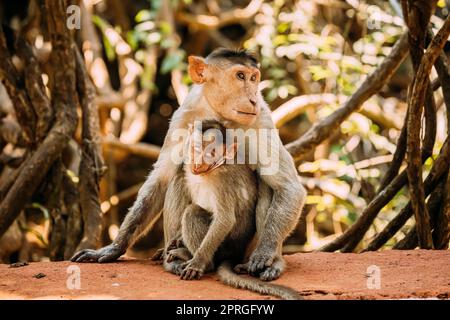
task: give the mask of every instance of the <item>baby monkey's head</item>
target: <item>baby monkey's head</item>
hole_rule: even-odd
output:
[[[189,160],[187,165],[190,166],[190,171],[196,175],[202,175],[207,174],[225,164],[227,160],[233,160],[237,152],[237,143],[235,143],[233,138],[232,141],[226,141],[226,129],[218,121],[207,120],[209,121],[198,121],[189,129],[190,135],[188,140]]]

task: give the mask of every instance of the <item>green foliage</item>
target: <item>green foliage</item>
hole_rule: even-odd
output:
[[[187,67],[184,61],[186,57],[185,51],[179,48],[177,43],[173,37],[173,27],[166,21],[157,20],[157,13],[161,6],[161,1],[151,1],[151,5],[149,9],[145,9],[138,12],[134,18],[137,23],[133,29],[128,32],[127,37],[127,41],[136,53],[136,60],[143,64],[144,73],[142,73],[140,82],[142,87],[149,88],[153,90],[157,90],[157,85],[151,80],[155,71],[155,66],[147,65],[142,57],[142,51],[152,46],[159,46],[159,48],[165,50],[165,54],[163,58],[159,72],[162,74],[166,74],[176,69],[185,70]],[[172,1],[171,4],[174,8],[178,6],[178,1]],[[185,0],[184,3],[189,5],[190,1]],[[183,79],[183,82],[188,82],[188,79]]]
[[[174,52],[167,55],[165,57],[162,63],[160,72],[163,74],[167,73],[181,66],[183,61],[185,57],[185,52],[179,49]]]
[[[107,23],[102,18],[97,15],[93,15],[92,19],[94,23],[102,32],[102,38],[106,56],[109,61],[111,61],[115,60],[116,56],[115,51],[112,45],[109,40],[104,34],[107,27]]]
[[[367,74],[377,65],[388,52],[389,47],[398,37],[401,32],[401,27],[394,23],[387,23],[380,21],[380,30],[367,30],[366,34],[353,44],[347,40],[351,19],[344,27],[342,32],[329,32],[324,35],[324,27],[328,28],[327,21],[321,20],[310,11],[312,7],[312,1],[298,2],[294,7],[290,2],[281,0],[264,6],[261,14],[255,18],[257,28],[253,36],[244,43],[244,47],[258,52],[261,58],[261,64],[265,73],[265,78],[270,79],[270,83],[266,86],[265,97],[269,102],[298,94],[297,72],[299,67],[310,73],[303,73],[304,80],[312,80],[314,85],[331,87],[333,92],[346,95],[351,95],[363,78]],[[395,14],[388,5],[380,9],[382,13],[391,16]],[[365,19],[373,18],[370,14],[358,12],[359,16]],[[355,16],[355,12],[352,8],[347,14]],[[281,90],[278,88],[290,88]]]

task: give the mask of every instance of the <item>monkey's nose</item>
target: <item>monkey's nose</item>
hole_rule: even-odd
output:
[[[256,104],[256,99],[250,98],[249,100],[254,107]]]

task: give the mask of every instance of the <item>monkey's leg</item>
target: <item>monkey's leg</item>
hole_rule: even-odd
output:
[[[183,169],[180,168],[170,183],[167,190],[164,206],[164,236],[166,251],[183,246],[181,232],[181,223],[184,211],[191,202],[190,194],[189,193],[185,186],[184,175]]]
[[[191,253],[195,253],[200,247],[202,242],[206,235],[210,227],[211,222],[212,218],[211,214],[199,206],[194,204],[191,204],[186,207],[182,217],[182,238],[184,243]]]
[[[194,253],[192,259],[187,262],[180,277],[185,280],[200,279],[204,272],[213,267],[213,259],[216,252],[220,245],[225,239],[235,224],[236,219],[234,214],[225,211],[220,207],[211,220],[211,215],[206,211],[196,205],[191,205],[186,210],[183,216],[182,228],[183,240],[190,251]]]
[[[185,187],[183,170],[179,170],[169,184],[166,194],[163,211],[164,225],[164,237],[165,247],[158,250],[152,258],[152,260],[164,260],[168,252],[173,249],[185,247],[184,246],[181,235],[181,222],[183,213],[185,209],[189,204],[191,200],[188,192]]]
[[[259,274],[260,279],[266,281],[271,281],[277,279],[281,274],[284,270],[286,264],[283,258],[280,249],[280,251],[275,258],[271,266],[266,268],[263,272]]]
[[[166,260],[168,259],[164,259],[163,262],[163,268],[167,271],[179,276],[180,276],[183,270],[184,264],[185,266],[185,261],[180,259],[169,262]]]
[[[254,275],[259,276],[260,280],[269,281],[274,280],[278,278],[285,269],[285,262],[280,251],[276,256],[271,266],[267,267],[261,273],[257,273]],[[234,271],[238,274],[246,274],[250,273],[250,262],[245,262],[247,263],[238,264],[234,267]]]
[[[180,276],[186,264],[186,260],[182,259],[172,259],[170,252],[170,244],[174,244],[178,243],[178,232],[182,232],[181,239],[186,246],[190,256],[188,260],[192,258],[191,252],[195,252],[199,247],[209,228],[211,219],[211,215],[200,207],[192,204],[186,204],[183,209],[183,214],[180,215],[180,230],[173,229],[175,239],[171,241],[165,251],[166,251],[163,264],[165,270]],[[181,208],[181,205],[174,206],[171,208]],[[171,215],[174,216],[179,213],[173,214]],[[173,198],[174,203],[176,198]]]
[[[176,260],[181,260],[185,262],[191,259],[192,259],[192,255],[190,252],[187,248],[178,248],[168,251],[167,256],[167,262],[169,262],[169,263]]]
[[[155,261],[159,261],[163,260],[165,252],[165,248],[161,248],[157,250],[156,251],[151,258],[151,260]]]
[[[282,257],[282,243],[295,226],[302,209],[306,195],[304,189],[300,185],[299,194],[295,196],[300,199],[296,208],[290,208],[291,214],[283,221],[283,216],[279,217],[275,213],[282,208],[281,200],[277,198],[279,194],[273,192],[271,188],[264,180],[260,179],[258,191],[258,201],[256,209],[256,215],[257,235],[258,243],[247,264],[243,266],[239,264],[238,271],[242,271],[243,268],[247,268],[248,272],[259,276],[263,280],[273,280],[279,277],[284,270],[285,263]],[[266,178],[267,180],[276,179],[276,177]]]
[[[176,248],[178,249],[173,249],[167,252],[163,262],[163,266],[165,270],[175,274],[180,276],[182,272],[186,262],[187,261],[192,258],[192,255],[187,248]]]
[[[166,253],[172,250],[180,248],[185,248],[180,234],[179,238],[174,239],[170,241],[166,247],[161,248],[157,250],[151,258],[151,260],[156,261],[158,261],[163,260]]]

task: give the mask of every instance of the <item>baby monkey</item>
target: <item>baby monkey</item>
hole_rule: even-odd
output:
[[[203,121],[190,128],[190,134],[186,145],[185,154],[189,156],[184,163],[181,173],[184,177],[184,182],[187,192],[192,202],[184,211],[182,219],[181,238],[183,243],[186,247],[177,248],[169,251],[167,255],[167,262],[189,259],[185,263],[177,265],[175,272],[180,274],[183,279],[188,280],[202,277],[204,272],[211,271],[217,263],[224,260],[241,261],[245,253],[245,249],[255,233],[255,209],[257,193],[257,181],[253,172],[247,165],[234,163],[239,146],[233,141],[225,141],[226,131],[222,125],[215,121]]]
[[[298,295],[293,289],[273,284],[269,284],[259,280],[240,276],[233,272],[232,266],[236,266],[243,261],[247,248],[256,232],[255,221],[255,208],[257,200],[258,185],[255,173],[243,162],[237,164],[238,146],[234,140],[225,139],[227,130],[217,121],[203,121],[200,125],[190,129],[190,135],[185,149],[190,156],[189,160],[184,162],[183,168],[171,183],[184,183],[192,202],[184,211],[181,224],[181,239],[172,239],[166,251],[164,265],[165,269],[181,276],[183,280],[199,279],[206,272],[213,271],[217,266],[219,278],[226,284],[239,288],[247,289],[264,294],[271,294],[286,299],[299,299]]]

